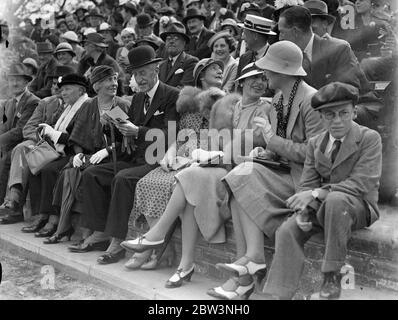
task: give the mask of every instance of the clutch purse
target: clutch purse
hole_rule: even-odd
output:
[[[48,143],[37,130],[36,133],[38,141],[36,145],[26,154],[26,160],[32,174],[37,175],[43,167],[60,157],[60,155],[55,149],[55,148]]]

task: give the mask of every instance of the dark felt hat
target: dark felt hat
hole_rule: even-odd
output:
[[[154,49],[151,46],[147,45],[143,45],[132,49],[128,54],[128,58],[129,60],[131,69],[135,69],[154,63],[162,61],[162,59],[160,58],[156,58],[156,54]]]
[[[107,48],[108,46],[108,44],[106,44],[104,36],[96,32],[94,32],[86,35],[86,39],[81,42],[88,42],[92,43],[97,46],[103,48]]]
[[[93,69],[90,79],[92,85],[108,77],[114,76],[117,73],[112,67],[104,65],[100,65],[102,66],[98,66]]]
[[[155,23],[152,19],[150,15],[145,13],[144,13],[137,15],[136,20],[137,18],[137,24],[138,28],[145,28],[154,24]]]
[[[93,16],[98,17],[104,19],[106,18],[102,15],[102,14],[98,8],[94,8],[92,9],[88,12],[87,17]]]
[[[183,24],[182,24],[179,22],[173,22],[166,30],[166,31],[160,34],[160,38],[164,41],[166,41],[166,37],[171,34],[176,34],[182,36],[185,40],[188,43],[190,39],[188,35],[186,33],[186,29]]]
[[[148,36],[146,36],[142,38],[135,41],[134,47],[140,47],[138,46],[148,45],[152,47],[155,51],[158,50],[159,46],[159,44],[157,43],[151,38]]]
[[[310,12],[312,17],[320,17],[327,20],[330,25],[332,23],[337,19],[333,16],[328,14],[328,8],[327,4],[323,1],[319,0],[309,0],[304,3],[304,7],[306,7]]]
[[[186,13],[186,15],[183,19],[183,23],[186,24],[189,19],[197,18],[202,20],[204,21],[206,20],[206,16],[204,16],[202,12],[199,9],[195,8],[189,8]]]
[[[124,7],[124,8],[129,10],[132,14],[134,16],[138,14],[138,12],[137,8],[134,4],[130,2],[127,2],[120,5],[120,6]]]
[[[27,67],[22,63],[15,63],[11,65],[7,74],[8,78],[10,76],[20,76],[25,78],[29,81],[33,80],[32,76],[29,75],[27,71]]]
[[[339,82],[333,82],[326,85],[319,89],[314,95],[311,100],[312,107],[316,110],[338,106],[349,103],[357,104],[359,92],[358,88],[348,84]]]
[[[52,73],[48,74],[47,77],[50,78],[58,78],[64,76],[68,74],[71,74],[75,72],[75,70],[73,67],[62,65],[57,65],[52,71]]]
[[[54,49],[51,43],[47,42],[38,42],[36,45],[38,54],[43,53],[53,53],[54,51]]]
[[[167,6],[160,8],[158,11],[158,13],[159,15],[174,16],[176,13],[174,9],[168,6]]]
[[[87,90],[89,86],[87,79],[83,76],[80,75],[76,73],[71,73],[73,74],[68,74],[64,76],[61,76],[58,82],[58,87],[60,88],[65,85],[79,85],[85,87]]]

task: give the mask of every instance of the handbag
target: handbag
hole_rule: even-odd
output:
[[[55,149],[55,148],[48,143],[39,132],[37,129],[36,134],[38,142],[26,155],[26,160],[32,174],[37,175],[44,166],[57,159],[61,156]]]

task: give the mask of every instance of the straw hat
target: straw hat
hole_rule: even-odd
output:
[[[71,54],[72,56],[76,56],[76,55],[72,47],[69,43],[65,42],[61,42],[56,48],[54,54],[55,58],[56,57],[58,53],[63,52],[67,52]]]
[[[288,41],[279,41],[279,42],[272,44],[269,48],[264,57],[255,62],[256,66],[261,69],[266,70],[272,71],[277,73],[289,75],[294,76],[306,76],[307,74],[303,68],[302,65],[303,56],[302,52],[298,46],[292,42]]]
[[[246,78],[262,74],[265,72],[256,66],[254,62],[247,65],[243,68],[241,72],[241,76],[235,80],[237,82]]]
[[[243,28],[255,32],[263,34],[272,35],[276,35],[276,33],[272,31],[273,25],[274,27],[274,23],[272,20],[258,16],[247,14],[244,21]]]

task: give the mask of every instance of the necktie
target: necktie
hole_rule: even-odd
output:
[[[146,114],[150,106],[150,98],[148,94],[145,94],[144,105],[144,114]]]
[[[167,64],[167,69],[166,73],[168,76],[173,66],[173,59],[169,58]]]
[[[332,147],[331,156],[331,161],[333,164],[339,151],[341,146],[341,141],[339,140],[335,140]]]
[[[309,74],[311,71],[311,62],[307,53],[303,52],[303,61],[302,65],[307,74]]]

